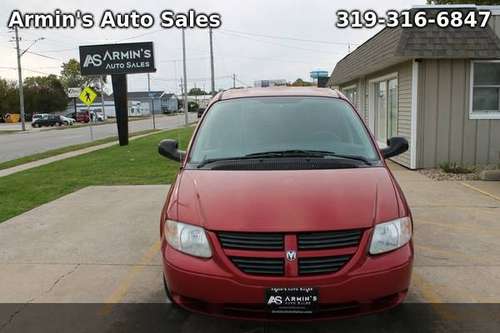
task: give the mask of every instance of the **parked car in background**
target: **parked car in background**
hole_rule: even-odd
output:
[[[46,113],[34,113],[32,116],[32,117],[31,121],[34,122],[36,120],[49,115]]]
[[[95,115],[94,118],[96,121],[104,121],[104,116],[102,112],[94,112]]]
[[[68,117],[64,116],[60,116],[61,120],[63,120],[64,124],[67,125],[71,126],[72,125],[75,123],[75,119]]]
[[[76,118],[75,118],[77,122],[79,122],[88,123],[90,120],[90,115],[88,111],[80,111],[76,113]]]
[[[37,120],[32,121],[32,127],[39,128],[37,127],[50,126],[60,126],[64,125],[64,120],[58,115],[44,115],[40,118],[35,119]]]
[[[331,317],[354,316],[390,309],[403,301],[408,292],[413,262],[412,227],[411,213],[401,189],[384,160],[408,150],[408,142],[402,137],[389,138],[386,148],[380,149],[359,114],[340,92],[324,88],[265,88],[230,90],[219,94],[208,108],[192,139],[187,151],[180,151],[176,140],[163,140],[158,148],[161,155],[180,162],[182,166],[167,196],[161,215],[160,230],[164,283],[167,297],[175,304],[193,311],[222,316],[265,319],[322,319]]]

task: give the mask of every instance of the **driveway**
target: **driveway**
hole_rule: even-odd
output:
[[[73,128],[69,128],[58,130],[32,130],[29,124],[26,126],[31,129],[26,132],[19,132],[0,135],[0,163],[14,159],[42,152],[49,150],[91,141],[90,138],[90,130],[88,126]],[[156,118],[156,128],[161,129],[170,129],[180,127],[184,125],[184,115],[171,116],[159,115]],[[108,124],[93,126],[93,135],[95,140],[117,135],[117,125],[113,123]],[[152,118],[150,119],[129,121],[129,132],[132,133],[153,128]],[[20,128],[20,124],[2,124],[4,128],[12,129],[14,125]],[[189,115],[189,121],[191,122],[197,119],[196,113],[191,112]]]
[[[260,323],[224,320],[182,312],[165,303],[161,275],[158,234],[160,209],[168,186],[126,186],[88,187],[0,224],[0,302],[9,304],[0,304],[0,332],[51,330],[131,332],[144,331],[203,332],[317,332],[377,330],[382,331],[500,331],[500,249],[498,242],[500,232],[500,183],[462,182],[436,182],[416,172],[393,168],[414,213],[416,258],[411,290],[405,304],[387,313],[354,319],[329,322],[293,324],[275,323]]]

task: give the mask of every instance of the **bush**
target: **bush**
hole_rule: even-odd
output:
[[[472,166],[462,166],[460,165],[456,162],[441,162],[439,166],[445,173],[462,174],[467,174],[475,172],[476,168]]]

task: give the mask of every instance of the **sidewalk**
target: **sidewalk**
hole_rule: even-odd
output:
[[[119,142],[117,141],[110,142],[95,146],[85,148],[61,154],[50,157],[27,163],[16,166],[11,168],[0,170],[0,177],[8,176],[9,175],[26,170],[34,168],[54,162],[73,157],[89,153],[98,150],[106,148],[117,144]],[[158,131],[135,136],[129,138],[130,141],[150,135],[159,133],[162,131]]]

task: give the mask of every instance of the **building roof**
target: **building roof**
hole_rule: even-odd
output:
[[[225,100],[237,98],[254,97],[289,96],[304,96],[327,97],[334,97],[338,99],[339,95],[336,91],[329,88],[305,87],[293,87],[273,86],[275,87],[256,88],[230,89],[220,93],[218,95],[215,99],[218,100]]]
[[[332,73],[329,83],[335,85],[341,84],[407,60],[420,58],[439,59],[466,59],[470,58],[483,59],[500,59],[500,41],[498,37],[489,26],[483,28],[479,27],[441,28],[434,24],[430,24],[423,28],[400,28],[385,28],[338,62]],[[436,13],[436,8],[414,8],[420,10],[426,10],[429,18]],[[477,10],[471,7],[461,10]]]

